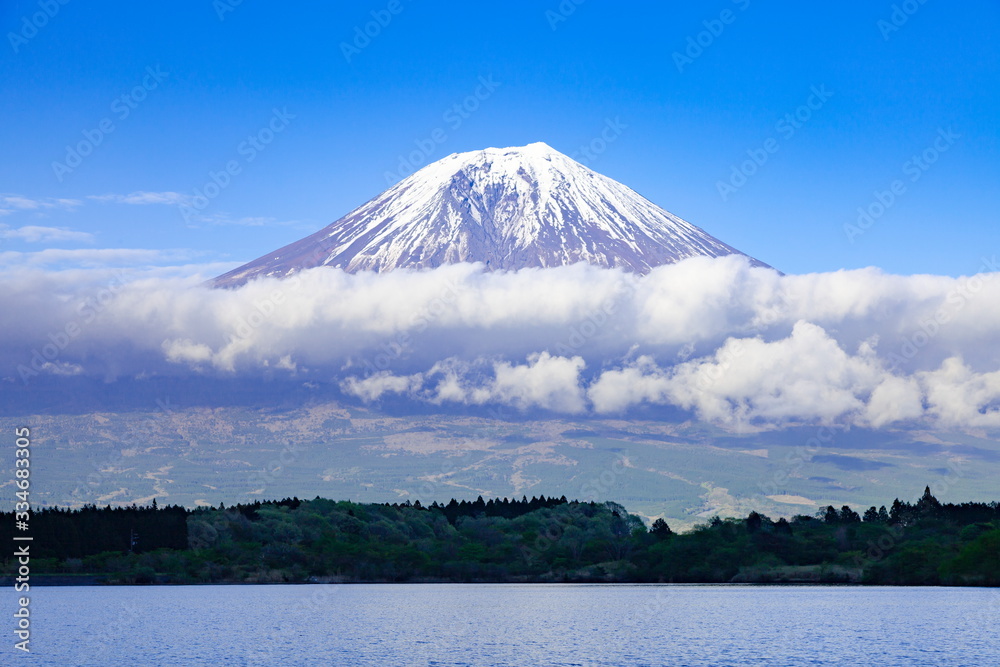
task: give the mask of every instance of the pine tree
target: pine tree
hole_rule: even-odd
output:
[[[857,523],[861,521],[861,517],[848,506],[846,505],[841,508],[840,515],[840,523]]]
[[[650,533],[660,539],[667,537],[673,534],[673,533],[666,521],[662,518],[657,518],[653,523],[651,527]]]
[[[904,520],[905,507],[903,503],[897,498],[893,502],[890,510],[889,511],[889,518],[892,523],[898,523]]]
[[[916,505],[917,511],[925,515],[930,515],[937,514],[941,508],[941,504],[931,493],[929,486],[927,486],[922,497],[919,500]]]

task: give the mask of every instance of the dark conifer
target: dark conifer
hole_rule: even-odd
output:
[[[662,518],[657,518],[653,523],[650,530],[650,533],[660,539],[665,538],[673,534],[673,533],[666,521]]]

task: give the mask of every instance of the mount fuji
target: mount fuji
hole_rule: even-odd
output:
[[[690,257],[743,254],[697,227],[659,207],[621,183],[597,173],[541,142],[521,147],[495,148],[453,154],[426,166],[320,231],[250,262],[214,279],[216,287],[235,287],[260,276],[285,277],[300,270],[320,266],[336,267],[348,272],[369,271],[382,272],[400,268],[430,268],[449,263],[481,262],[490,270],[514,270],[527,267],[549,267],[582,262],[639,273]],[[749,257],[751,264],[766,267],[764,263]]]

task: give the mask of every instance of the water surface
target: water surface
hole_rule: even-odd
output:
[[[996,628],[1000,615],[1000,591],[993,589],[851,587],[660,586],[654,585],[426,585],[185,586],[177,587],[53,587],[32,589],[33,653],[6,664],[41,665],[216,665],[378,665],[492,666],[785,665],[973,666],[1000,665]],[[4,608],[13,609],[11,593]]]

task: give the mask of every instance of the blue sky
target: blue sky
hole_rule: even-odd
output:
[[[316,230],[383,190],[403,160],[424,164],[454,152],[543,141],[617,180],[743,251],[792,274],[872,266],[896,273],[970,274],[1000,247],[997,213],[1000,209],[1000,4],[982,0],[951,6],[938,2],[848,2],[796,8],[746,0],[648,6],[653,3],[542,2],[472,3],[445,7],[405,0],[284,6],[233,0],[182,2],[163,5],[37,1],[3,2],[0,17],[5,37],[0,49],[0,254],[42,266],[71,263],[220,263],[246,261]],[[207,187],[213,194],[199,210],[181,208]],[[77,161],[66,150],[81,145],[88,154]],[[859,207],[873,215],[858,227]],[[357,39],[367,26],[373,38]]]

